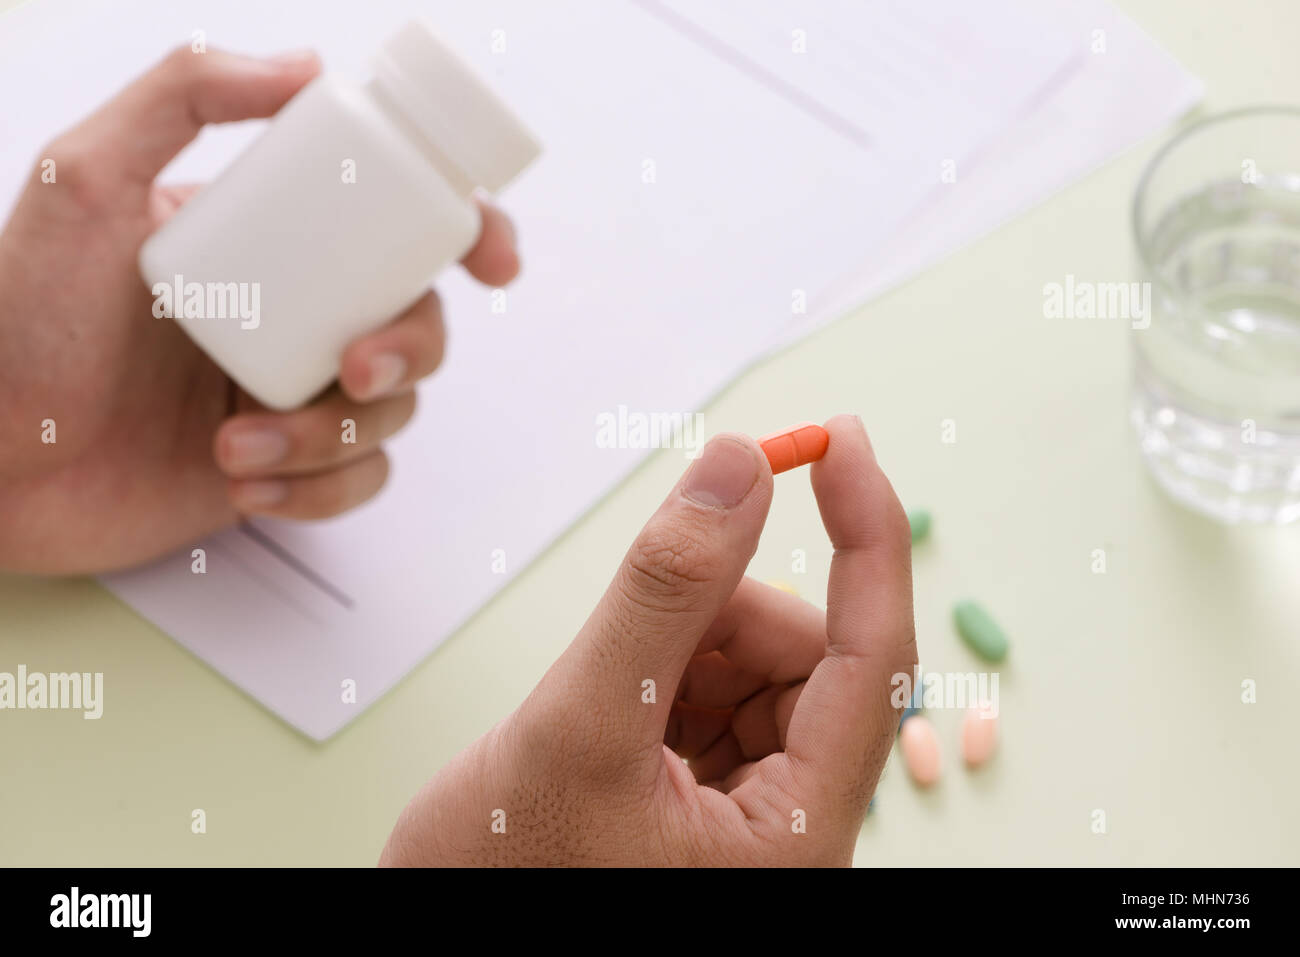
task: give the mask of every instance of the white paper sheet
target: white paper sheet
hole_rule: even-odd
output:
[[[622,0],[464,4],[387,1],[340,9],[309,3],[40,0],[0,20],[0,78],[9,92],[0,120],[4,182],[16,183],[41,144],[166,50],[202,28],[210,45],[265,52],[314,44],[332,69],[362,77],[365,58],[410,12],[422,12],[491,79],[540,135],[548,152],[504,198],[520,229],[526,273],[508,292],[505,313],[493,312],[491,295],[457,274],[440,278],[450,332],[449,360],[422,392],[419,416],[391,447],[394,476],[378,500],[336,521],[307,525],[260,521],[209,539],[206,575],[191,574],[189,548],[146,569],[108,577],[105,583],[143,614],[293,725],[319,739],[336,731],[422,659],[642,458],[645,450],[598,448],[595,417],[602,412],[693,413],[790,327],[792,290],[803,289],[826,305],[933,192],[940,160],[951,158],[960,170],[1084,64],[1068,22],[1037,4],[999,0],[980,3],[977,40],[961,23],[962,3],[912,2],[900,18],[896,4],[763,3],[757,37],[727,29],[732,5]],[[178,181],[211,175],[255,132],[246,127],[208,132],[168,172]],[[793,41],[797,29],[806,33],[805,53],[766,36]],[[1148,128],[1168,116],[1155,109],[1133,121]],[[341,700],[345,679],[357,682],[357,704]],[[875,91],[890,108],[843,90]]]
[[[1192,108],[1203,97],[1204,85],[1128,18],[1102,0],[1070,0],[1059,5],[1059,17],[1084,54],[1077,70],[1035,100],[1021,118],[964,166],[957,167],[955,181],[937,185],[927,200],[885,247],[877,248],[843,279],[822,291],[810,304],[806,314],[793,320],[773,338],[770,351],[778,351],[865,301],[912,276],[1047,198]],[[1125,226],[1116,222],[1117,235]]]

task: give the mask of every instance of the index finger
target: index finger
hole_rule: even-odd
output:
[[[891,747],[900,716],[891,703],[892,679],[898,672],[910,675],[917,659],[912,609],[910,532],[905,513],[877,461],[860,419],[840,415],[825,425],[831,439],[825,457],[812,466],[812,484],[834,552],[829,576],[826,625],[826,654],[810,676],[790,719],[784,755],[774,755],[755,786],[778,786],[804,807],[812,805],[838,821],[861,820]]]
[[[476,196],[481,222],[481,232],[475,245],[462,259],[462,264],[474,278],[487,285],[497,287],[505,285],[514,279],[520,271],[520,261],[516,246],[516,234],[510,219],[497,207],[481,197]]]

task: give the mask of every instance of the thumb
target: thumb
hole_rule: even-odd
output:
[[[205,124],[271,116],[321,70],[317,57],[309,52],[288,54],[263,60],[217,50],[199,53],[183,46],[174,51],[85,120],[52,143],[47,154],[55,160],[60,182],[78,183],[80,195],[91,195],[100,203],[132,203],[140,210],[156,175],[178,152],[194,139]]]
[[[731,597],[756,549],[772,496],[772,472],[756,442],[745,436],[726,434],[713,438],[632,544],[598,606],[544,682],[584,714],[573,716],[577,722],[602,729],[601,740],[591,742],[593,755],[659,754],[673,698],[681,678],[705,631]]]

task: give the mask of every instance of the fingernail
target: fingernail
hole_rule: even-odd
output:
[[[265,428],[235,430],[224,438],[223,447],[225,464],[228,470],[244,472],[276,465],[287,456],[289,449],[289,439],[279,430]]]
[[[741,502],[755,482],[758,475],[758,461],[749,447],[730,437],[719,437],[709,442],[700,457],[690,468],[683,489],[685,495],[698,503],[709,507],[730,508]]]
[[[300,49],[278,53],[265,58],[269,62],[281,65],[292,66],[317,61],[317,54],[312,49]]]
[[[287,497],[288,489],[286,482],[279,480],[259,480],[239,483],[233,491],[232,498],[237,507],[249,510],[256,510],[272,507],[281,503]]]
[[[384,353],[373,357],[369,363],[369,380],[362,397],[367,399],[384,395],[392,391],[402,382],[407,370],[407,363],[402,356],[392,353]]]

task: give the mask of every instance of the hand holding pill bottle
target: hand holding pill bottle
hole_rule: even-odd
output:
[[[479,188],[495,193],[515,177],[540,153],[536,140],[508,108],[422,21],[416,20],[388,40],[375,60],[373,77],[363,87],[323,74],[294,96],[247,151],[145,242],[139,256],[141,274],[157,298],[155,315],[170,315],[243,389],[268,408],[286,410],[302,405],[337,377],[345,346],[418,300],[438,270],[464,256],[478,239],[481,224],[472,193]]]
[[[798,426],[762,440],[727,434],[712,439],[637,537],[579,635],[517,710],[435,776],[402,814],[381,857],[385,865],[530,865],[727,866],[848,864],[872,793],[897,731],[900,714],[892,702],[893,676],[912,673],[917,660],[912,613],[909,524],[857,417],[839,416],[821,426]],[[812,486],[833,551],[825,612],[788,591],[744,577],[773,499],[773,471],[809,463]],[[781,493],[798,494],[792,482]]]
[[[531,137],[487,137],[501,149],[485,158],[474,151],[482,135],[447,145],[443,164],[422,141],[420,107],[447,105],[419,93],[449,57],[418,54],[427,41],[418,31],[391,42],[372,85],[360,90],[321,76],[320,60],[308,50],[258,58],[212,47],[196,53],[188,42],[159,59],[85,118],[61,117],[69,125],[46,143],[5,143],[32,158],[28,181],[0,236],[0,406],[0,568],[34,574],[101,573],[155,560],[253,515],[290,519],[324,519],[354,508],[379,492],[389,471],[384,444],[409,421],[416,407],[415,386],[439,367],[444,351],[443,309],[428,280],[442,258],[459,256],[467,274],[494,289],[507,285],[521,269],[514,231],[505,213],[468,184],[499,185],[531,152]],[[165,182],[166,168],[209,125],[275,117],[261,137],[216,184]],[[467,86],[452,68],[440,93],[462,93],[443,119],[457,132]],[[468,173],[453,183],[452,156]],[[339,441],[344,422],[354,426],[350,441]]]

